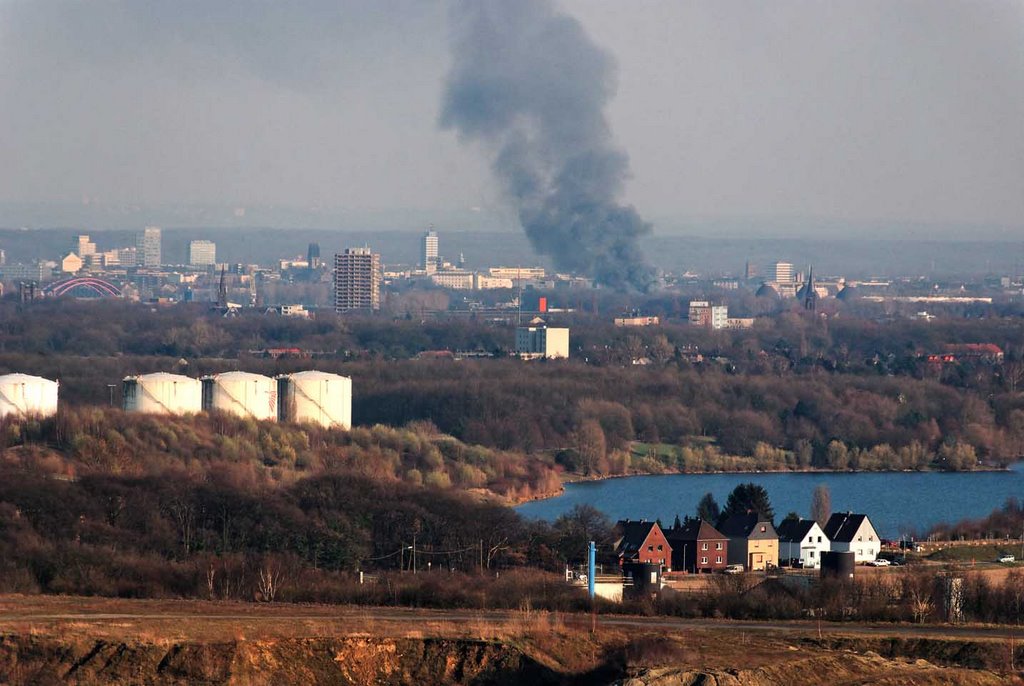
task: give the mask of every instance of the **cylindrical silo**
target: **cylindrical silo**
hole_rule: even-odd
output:
[[[5,417],[10,415],[21,416],[35,416],[48,417],[57,414],[59,382],[35,376],[14,373],[0,376],[0,416]]]
[[[179,375],[167,373],[153,373],[130,377],[126,377],[123,382],[124,411],[160,414],[179,414],[197,413],[202,410],[202,385],[199,380]]]
[[[351,427],[351,412],[352,384],[350,378],[318,371],[305,371],[278,377],[279,419],[283,421],[315,423],[327,427],[335,426],[347,429]]]
[[[258,374],[234,371],[209,376],[202,378],[203,390],[203,409],[207,411],[219,411],[239,416],[263,420],[276,420],[278,412],[277,385],[274,379]]]

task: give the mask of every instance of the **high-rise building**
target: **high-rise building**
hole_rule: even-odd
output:
[[[193,266],[212,266],[216,264],[216,244],[208,240],[194,240],[189,242],[189,264]]]
[[[136,262],[137,266],[150,267],[157,267],[162,264],[161,245],[161,229],[157,227],[147,227],[136,235],[136,243],[137,255]]]
[[[745,264],[744,278],[749,281],[756,277],[758,272],[756,264],[753,263],[748,260]]]
[[[137,248],[133,246],[117,249],[117,262],[120,266],[127,267],[135,267],[138,262],[137,258],[138,252]]]
[[[372,252],[369,248],[349,248],[334,256],[334,303],[336,312],[357,311],[375,311],[380,309],[381,297],[382,268],[380,255]]]
[[[422,268],[428,273],[432,273],[436,271],[438,265],[439,247],[439,238],[437,232],[433,230],[427,230],[422,239]]]
[[[73,252],[83,259],[91,255],[96,254],[97,250],[96,244],[90,240],[90,235],[79,235],[76,236],[72,246],[72,252]]]
[[[774,281],[778,283],[789,283],[793,281],[793,266],[791,263],[781,262],[777,262],[773,266]]]
[[[314,242],[308,244],[307,257],[307,264],[309,269],[316,270],[322,267],[320,247],[318,243]]]

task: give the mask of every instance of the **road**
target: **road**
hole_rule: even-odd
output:
[[[283,604],[261,604],[240,612],[219,612],[197,607],[195,612],[48,612],[42,611],[10,612],[8,608],[0,608],[0,632],[13,630],[17,624],[30,623],[34,625],[65,622],[105,624],[123,622],[153,623],[184,622],[214,625],[222,623],[268,621],[275,623],[294,622],[303,623],[309,631],[314,632],[321,621],[325,627],[341,622],[357,632],[360,624],[375,622],[395,623],[406,628],[420,627],[427,629],[433,624],[463,625],[471,623],[475,629],[490,625],[497,627],[529,617],[545,617],[545,613],[526,613],[504,611],[430,610],[312,606],[294,606]],[[874,624],[804,621],[746,621],[660,617],[645,617],[603,614],[596,617],[597,626],[608,628],[676,631],[699,630],[722,632],[756,632],[764,634],[807,636],[828,635],[958,639],[963,640],[1020,640],[1024,634],[1019,628],[1006,626]],[[590,615],[558,613],[556,619],[568,627],[589,630],[592,619]]]

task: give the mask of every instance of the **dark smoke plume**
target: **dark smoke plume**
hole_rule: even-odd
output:
[[[640,252],[636,239],[652,229],[633,208],[617,202],[630,169],[627,155],[615,147],[603,110],[613,91],[613,58],[590,40],[577,20],[558,12],[549,0],[466,0],[457,2],[453,11],[454,63],[447,80],[440,125],[456,130],[464,139],[480,140],[494,149],[492,167],[510,197],[516,202],[520,221],[537,252],[552,256],[556,268],[588,274],[601,284],[620,289],[648,289],[653,273]]]

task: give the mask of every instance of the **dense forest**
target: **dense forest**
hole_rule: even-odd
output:
[[[236,369],[272,374],[312,367],[353,377],[355,422],[363,426],[427,421],[464,443],[552,459],[565,471],[593,475],[672,470],[699,471],[738,469],[964,469],[1002,465],[1024,454],[1024,364],[1019,352],[1024,323],[1015,317],[886,323],[839,316],[827,319],[790,313],[760,320],[751,330],[712,332],[681,324],[626,330],[594,317],[578,315],[561,323],[572,326],[573,360],[527,363],[507,357],[513,331],[506,323],[468,319],[337,318],[329,314],[308,321],[251,313],[234,318],[213,316],[201,306],[152,307],[115,302],[51,301],[25,307],[6,301],[0,305],[0,368],[61,379],[62,400],[72,405],[109,403],[110,387],[128,374],[160,370],[194,375]],[[1006,359],[935,364],[926,354],[962,342],[994,342],[1006,349]],[[495,355],[485,359],[417,359],[417,353],[431,350],[482,351]],[[309,352],[308,359],[269,359],[252,351],[291,346]]]

